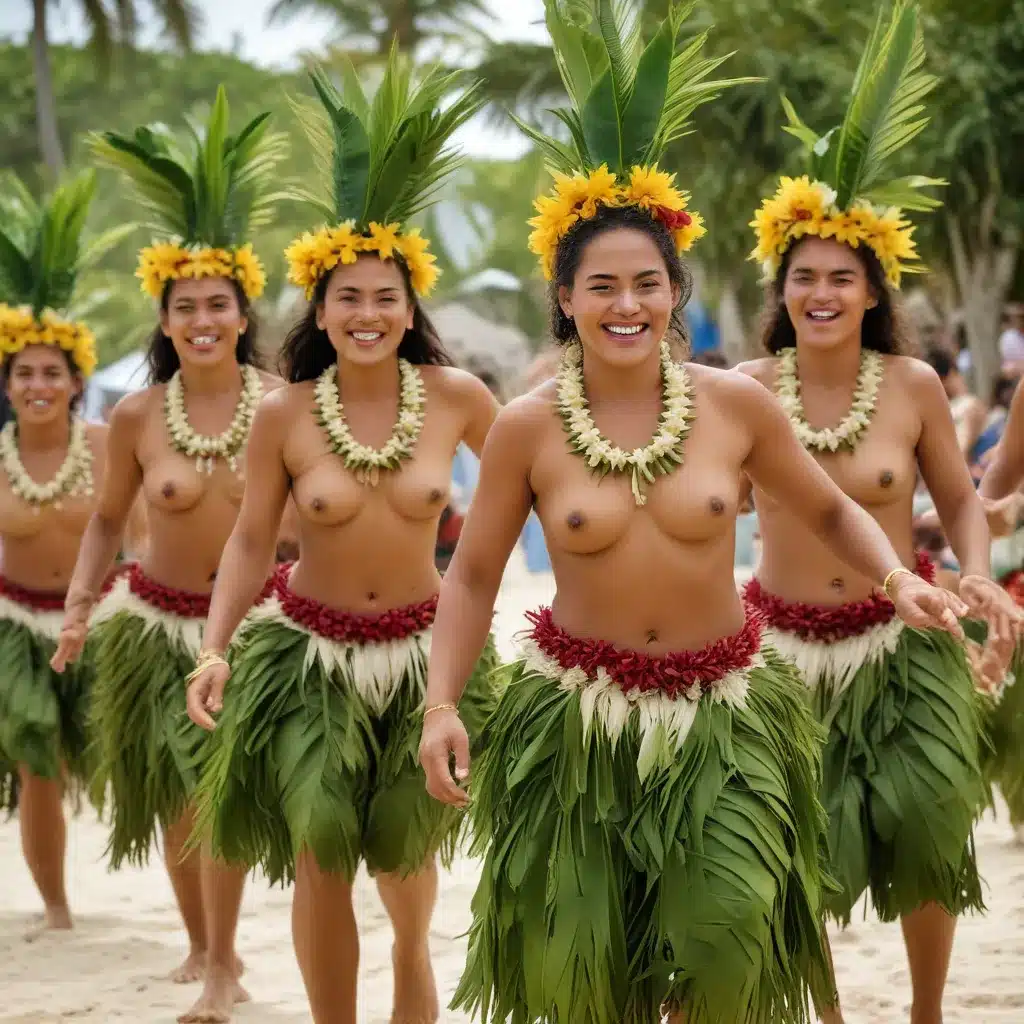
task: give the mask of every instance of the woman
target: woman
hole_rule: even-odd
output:
[[[20,288],[20,293],[4,292],[12,304],[0,303],[0,373],[13,416],[0,431],[0,712],[0,805],[19,808],[23,852],[44,906],[43,928],[67,929],[73,926],[64,881],[66,834],[61,800],[67,788],[76,789],[89,781],[85,713],[91,674],[86,664],[63,679],[48,668],[60,626],[60,611],[83,531],[95,503],[93,488],[104,480],[106,427],[85,423],[76,414],[85,378],[96,366],[94,337],[85,325],[69,321],[55,312],[68,304],[81,263],[80,232],[96,187],[93,174],[83,174],[63,186],[41,207],[30,201],[4,203],[0,231],[0,276],[8,287]],[[58,247],[45,247],[42,241],[55,227],[63,236]],[[49,252],[52,258],[40,267],[32,256]]]
[[[487,855],[475,900],[468,964],[453,1004],[488,1021],[656,1021],[664,1003],[690,1024],[808,1020],[808,993],[822,1006],[832,1000],[833,984],[818,925],[825,879],[818,864],[825,823],[817,798],[819,735],[792,669],[761,641],[761,623],[745,616],[733,576],[734,531],[744,475],[749,473],[844,558],[888,590],[908,621],[955,626],[960,602],[906,573],[881,530],[801,451],[777,405],[762,387],[736,374],[673,361],[668,338],[678,341],[691,280],[677,253],[692,243],[698,222],[668,175],[632,161],[659,153],[643,139],[612,172],[588,151],[573,151],[582,173],[564,165],[553,195],[539,200],[532,243],[552,281],[551,330],[565,352],[558,376],[503,409],[488,439],[475,498],[442,589],[432,648],[421,752],[429,792],[446,803],[471,808],[478,850]],[[472,776],[460,693],[485,639],[504,564],[532,507],[540,517],[551,552],[557,590],[553,607],[537,612],[488,729],[488,745]],[[628,117],[601,109],[605,126],[633,129]],[[558,48],[572,26],[558,19]]]
[[[95,796],[111,795],[113,823],[109,849],[111,867],[147,861],[158,827],[162,830],[166,865],[188,936],[189,954],[171,978],[177,982],[205,981],[199,1000],[179,1020],[229,1020],[233,1004],[248,997],[237,981],[242,968],[234,947],[245,872],[183,847],[193,828],[191,799],[204,754],[205,733],[186,719],[183,680],[196,656],[220,555],[235,522],[244,487],[246,441],[259,398],[283,382],[255,367],[256,326],[250,304],[261,293],[265,276],[249,244],[231,234],[260,212],[280,148],[261,116],[242,129],[247,151],[236,155],[222,139],[229,111],[220,90],[204,137],[194,139],[193,163],[167,170],[180,150],[154,129],[127,139],[108,133],[95,142],[96,152],[143,191],[153,176],[166,176],[169,193],[177,197],[183,182],[206,203],[186,239],[159,242],[141,252],[139,273],[145,290],[159,300],[159,323],[149,343],[150,386],[119,401],[110,419],[107,480],[85,534],[65,605],[65,621],[53,666],[59,671],[81,651],[91,613],[94,621],[98,678],[91,713],[100,752]],[[129,511],[140,491],[146,504],[148,536],[143,557],[96,608],[100,585],[122,540]],[[221,165],[226,183],[220,198],[191,179],[195,169]],[[169,235],[177,223],[174,203],[163,211]],[[267,579],[273,551],[257,569]]]
[[[829,915],[845,925],[866,889],[882,920],[901,920],[910,962],[914,1024],[939,1021],[957,914],[983,906],[970,829],[984,799],[978,747],[979,709],[962,645],[942,631],[904,628],[869,576],[808,535],[803,520],[753,480],[762,540],[762,562],[746,593],[751,606],[767,618],[772,643],[795,662],[810,692],[815,714],[829,732],[824,757],[823,800],[829,816],[829,870],[841,888],[825,901]],[[916,257],[908,223],[897,209],[877,209],[871,200],[894,193],[876,164],[869,184],[854,139],[871,139],[871,127],[858,121],[867,101],[856,94],[832,145],[839,167],[823,158],[812,164],[815,175],[834,174],[834,178],[787,179],[756,215],[757,257],[771,270],[764,341],[772,357],[742,365],[741,370],[776,392],[796,435],[828,475],[882,527],[905,565],[913,565],[913,494],[919,471],[929,489],[964,572],[958,592],[975,617],[989,619],[997,662],[1007,659],[1019,616],[988,576],[989,533],[964,462],[942,385],[927,363],[902,356],[904,343],[891,292]],[[893,42],[918,37],[917,10],[898,2],[887,25],[884,10],[861,63],[857,83],[907,80],[926,91],[927,81],[914,77],[923,54]],[[895,132],[905,116],[898,97],[880,119]],[[917,572],[930,579],[935,571],[927,558],[916,559]],[[812,131],[801,125],[801,139],[825,152]],[[910,205],[920,209],[931,201],[911,197]],[[838,1005],[826,1019],[842,1020]]]
[[[366,860],[394,927],[394,1021],[436,1021],[438,1006],[427,935],[437,892],[436,852],[450,855],[462,822],[460,816],[433,803],[423,790],[416,755],[429,645],[439,580],[433,557],[439,517],[449,496],[452,460],[460,442],[479,453],[497,406],[485,384],[452,365],[420,303],[437,276],[426,240],[404,226],[409,210],[422,204],[424,184],[445,177],[450,156],[419,169],[403,162],[404,173],[378,188],[380,166],[395,166],[396,143],[421,153],[435,119],[409,113],[439,103],[460,78],[433,70],[414,88],[396,52],[379,87],[394,107],[363,98],[351,74],[343,97],[318,73],[313,82],[335,126],[359,124],[374,154],[360,194],[342,171],[347,150],[325,155],[344,187],[333,199],[334,226],[303,236],[288,250],[291,280],[307,289],[310,307],[288,336],[282,356],[290,385],[266,398],[255,415],[250,460],[261,487],[247,489],[239,519],[222,558],[201,654],[188,689],[189,712],[195,722],[212,729],[229,675],[224,651],[263,583],[260,569],[273,550],[275,528],[289,494],[294,497],[299,519],[299,558],[292,571],[278,577],[275,597],[250,615],[231,658],[230,684],[200,788],[200,835],[211,826],[215,853],[247,867],[261,866],[272,881],[294,881],[293,938],[314,1021],[355,1024],[358,943],[351,888],[359,861]],[[467,716],[475,741],[493,705],[490,648],[475,671]],[[480,106],[475,89],[448,105],[439,145]],[[364,210],[374,210],[381,220],[361,220]]]
[[[987,410],[984,402],[972,393],[951,354],[943,348],[933,347],[927,350],[926,359],[939,378],[948,401],[955,428],[958,446],[965,461],[971,466],[974,461],[974,449],[986,425]]]

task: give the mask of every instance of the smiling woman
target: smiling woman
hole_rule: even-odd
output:
[[[167,866],[188,934],[189,953],[172,978],[181,982],[205,979],[199,1001],[179,1020],[228,1020],[234,1003],[246,998],[233,945],[245,873],[217,863],[205,852],[183,852],[192,828],[191,800],[205,751],[205,732],[187,722],[183,681],[195,659],[221,552],[235,522],[244,487],[247,442],[259,399],[283,382],[254,366],[256,325],[249,303],[263,291],[263,272],[244,234],[269,216],[268,196],[282,144],[268,132],[265,114],[229,136],[227,98],[219,90],[204,133],[179,141],[162,128],[139,128],[130,138],[107,134],[92,140],[97,156],[126,176],[148,208],[160,211],[169,237],[142,250],[137,274],[144,290],[159,302],[159,323],[149,343],[150,387],[119,401],[110,418],[110,473],[85,534],[69,592],[55,667],[62,668],[81,650],[91,613],[101,683],[95,687],[91,713],[100,759],[94,782],[96,798],[112,800],[111,866],[146,861],[158,830],[162,830]],[[149,535],[146,553],[101,601],[98,587],[122,541],[131,508],[140,496],[146,507]],[[272,568],[272,553],[259,570],[266,582]]]

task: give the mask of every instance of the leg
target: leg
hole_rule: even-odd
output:
[[[165,857],[167,869],[189,940],[189,953],[186,959],[171,975],[172,982],[184,983],[200,980],[203,976],[208,945],[203,909],[202,884],[200,866],[200,854],[195,850],[182,857],[182,850],[193,828],[193,817],[191,811],[186,811],[179,820],[164,830]]]
[[[298,856],[292,913],[293,942],[309,1001],[314,1024],[355,1024],[357,1012],[356,986],[359,955],[358,936],[352,902],[352,883],[342,876],[321,871],[313,855],[307,851]]]
[[[950,915],[940,905],[932,903],[924,905],[903,917],[901,923],[910,967],[913,995],[911,1024],[941,1024],[943,992],[948,974],[956,927],[956,918]]]
[[[245,881],[246,870],[215,861],[206,849],[202,851],[199,865],[206,937],[208,941],[203,991],[193,1007],[178,1018],[180,1023],[205,1022],[220,1024],[230,1021],[234,1003],[248,1001],[249,996],[238,980],[243,966],[235,951],[235,939]]]
[[[392,1024],[432,1024],[439,1019],[439,1003],[429,950],[429,927],[437,897],[438,877],[436,862],[432,859],[425,868],[404,878],[395,874],[379,874],[376,878],[377,887],[393,926],[395,937],[393,950],[394,992]]]
[[[25,765],[19,765],[19,775],[21,788],[19,810],[22,850],[31,874],[44,903],[44,929],[70,929],[72,922],[65,888],[64,869],[66,830],[62,805],[62,782],[58,779],[48,779],[32,774]]]

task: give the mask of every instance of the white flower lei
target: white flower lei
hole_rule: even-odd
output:
[[[398,417],[391,436],[379,450],[355,441],[345,418],[337,382],[337,367],[333,364],[325,369],[316,382],[315,395],[318,421],[327,433],[333,451],[342,458],[346,467],[362,483],[376,486],[381,471],[395,471],[402,461],[412,456],[424,423],[425,413],[425,389],[419,369],[401,357],[398,361],[401,381]]]
[[[13,492],[39,513],[42,506],[52,504],[59,510],[62,506],[61,498],[93,495],[93,455],[87,439],[85,423],[76,417],[72,422],[67,454],[54,476],[44,484],[39,484],[31,478],[21,461],[17,443],[17,427],[13,420],[7,423],[0,432],[0,460]]]
[[[188,422],[184,401],[184,392],[180,370],[176,371],[167,385],[165,401],[165,422],[172,445],[176,450],[189,457],[196,457],[196,471],[212,474],[216,458],[226,459],[232,472],[237,472],[237,457],[247,440],[255,412],[263,393],[262,384],[258,370],[244,364],[241,368],[243,385],[232,421],[226,430],[215,436],[198,435]]]
[[[684,462],[683,449],[695,413],[693,383],[685,366],[673,360],[668,343],[662,340],[660,354],[664,406],[656,433],[648,445],[629,452],[615,446],[601,434],[591,415],[584,388],[582,347],[576,342],[567,348],[557,375],[558,410],[569,437],[570,450],[582,456],[593,470],[601,475],[609,473],[630,474],[633,496],[638,507],[646,504],[645,486],[655,481],[655,475],[668,474]]]
[[[830,428],[815,429],[807,423],[800,394],[796,348],[785,348],[780,354],[776,388],[776,394],[788,417],[798,438],[805,448],[822,452],[834,452],[841,448],[854,450],[870,423],[876,408],[880,384],[884,375],[882,354],[871,350],[862,350],[860,368],[850,409],[838,425]]]

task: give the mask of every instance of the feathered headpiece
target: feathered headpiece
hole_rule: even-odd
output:
[[[784,129],[805,144],[811,174],[796,178],[783,177],[775,196],[765,200],[749,226],[754,227],[758,243],[750,258],[763,262],[767,276],[776,273],[786,252],[795,241],[808,235],[835,239],[855,247],[863,243],[875,253],[892,285],[898,288],[902,274],[923,271],[912,236],[914,229],[901,211],[936,209],[942,202],[919,192],[922,188],[945,185],[946,181],[920,176],[890,177],[890,158],[923,130],[929,120],[920,101],[934,88],[937,78],[921,71],[925,52],[917,5],[913,0],[895,0],[890,12],[888,2],[881,7],[857,71],[847,112],[842,124],[821,137],[802,122],[790,102],[783,100],[789,123]]]
[[[43,202],[37,203],[19,179],[9,171],[0,185],[0,362],[32,344],[55,345],[69,353],[78,371],[88,377],[97,365],[94,334],[84,325],[66,317],[78,275],[135,227],[127,224],[100,235],[87,246],[82,246],[83,229],[96,186],[95,172],[87,171],[68,181]]]
[[[412,67],[393,45],[379,88],[371,99],[365,95],[351,62],[344,62],[339,90],[321,70],[310,75],[320,105],[306,104],[297,108],[317,153],[321,178],[329,189],[327,197],[306,192],[301,195],[321,212],[327,223],[314,232],[305,233],[288,247],[289,279],[311,297],[319,280],[337,265],[355,263],[359,253],[377,252],[380,259],[399,258],[407,264],[413,289],[419,297],[429,294],[439,274],[428,241],[407,223],[430,204],[440,185],[461,164],[460,156],[445,147],[453,134],[479,110],[484,102],[476,82],[442,109],[441,103],[464,81],[464,73],[432,68],[414,82]]]
[[[286,151],[285,137],[268,131],[269,113],[259,114],[236,135],[228,135],[229,111],[225,90],[219,87],[205,129],[189,124],[187,133],[176,137],[162,124],[138,128],[130,138],[109,132],[92,135],[91,146],[100,163],[122,172],[134,188],[137,197],[154,219],[147,225],[162,238],[140,252],[137,274],[145,292],[158,299],[168,281],[183,278],[224,277],[236,280],[250,300],[261,296],[265,285],[264,267],[253,251],[249,232],[270,222],[277,200],[293,198],[291,193],[272,191],[278,180],[275,167]]]
[[[558,67],[572,106],[551,111],[569,130],[569,142],[557,141],[517,119],[522,130],[541,147],[556,181],[552,193],[536,199],[529,246],[539,257],[545,277],[551,280],[558,243],[578,221],[593,218],[599,205],[640,207],[664,223],[672,232],[679,251],[686,251],[706,232],[699,214],[687,210],[689,195],[675,187],[675,177],[656,166],[668,144],[688,133],[690,117],[698,106],[720,94],[723,89],[750,79],[708,81],[708,77],[727,57],[708,59],[701,56],[707,32],[676,52],[681,26],[695,3],[670,0],[668,15],[646,47],[642,42],[640,5],[633,0],[545,0],[546,19]]]

